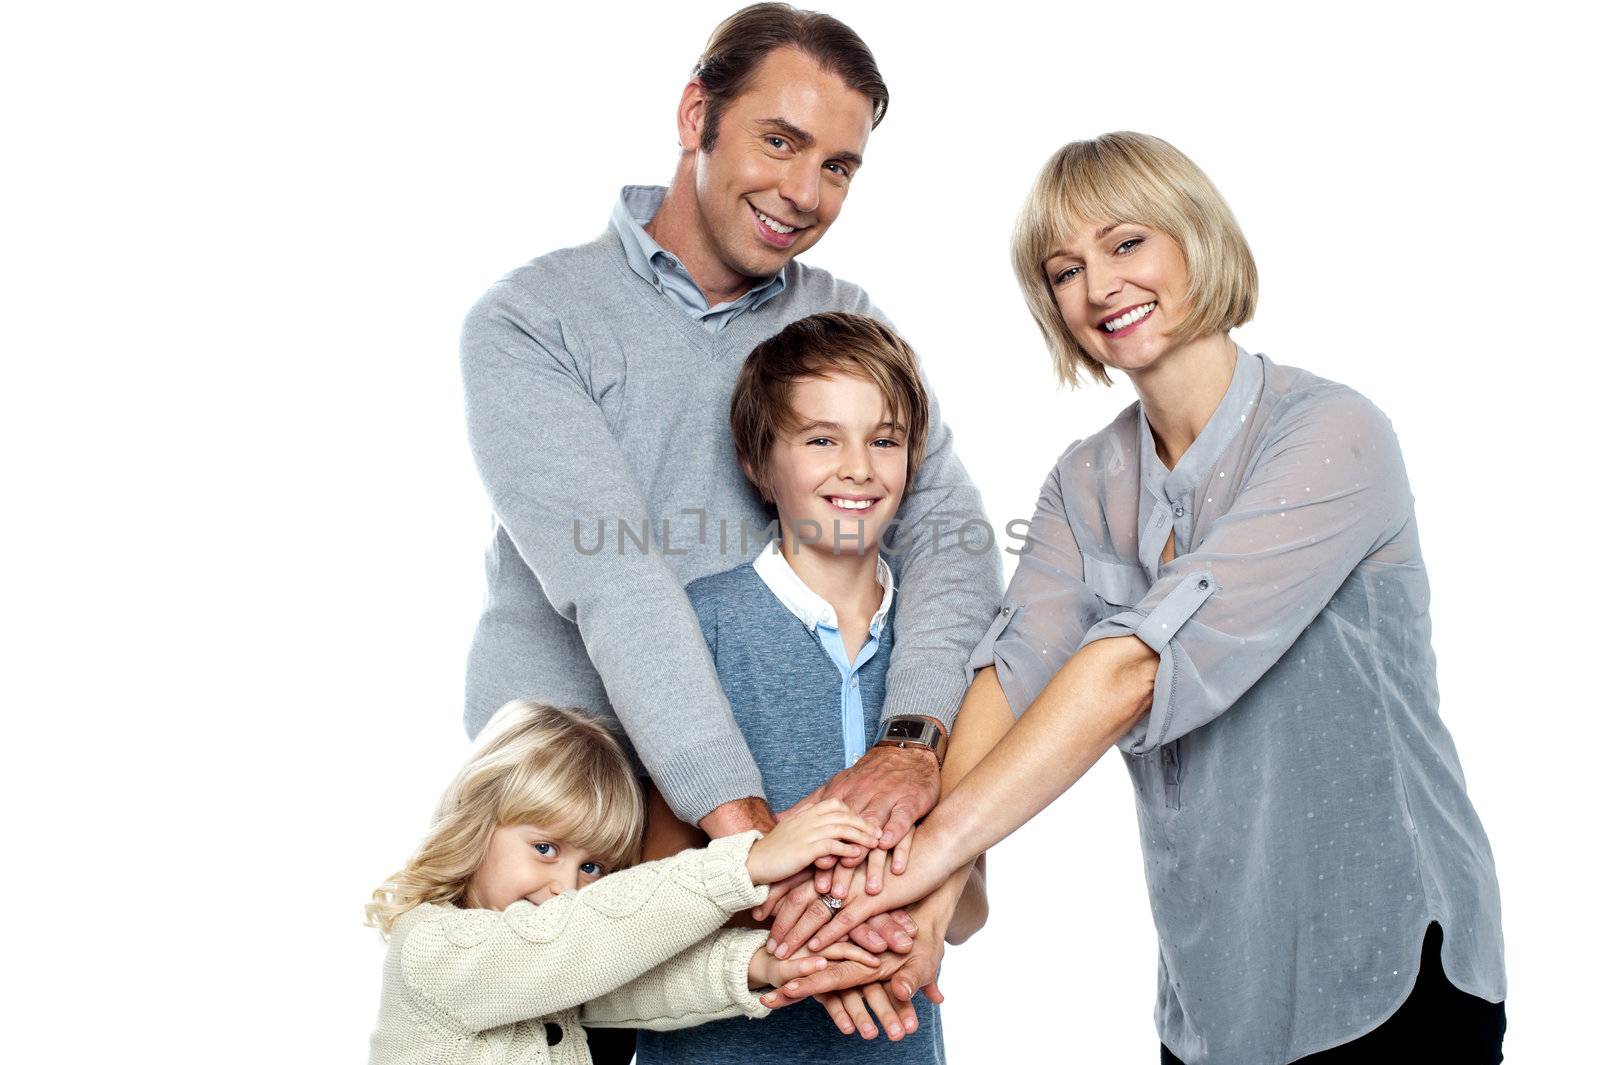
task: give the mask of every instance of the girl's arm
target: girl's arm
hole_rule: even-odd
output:
[[[582,1024],[589,1027],[616,1027],[670,1030],[737,1016],[760,1018],[771,1012],[750,989],[752,958],[766,945],[766,931],[758,929],[728,929],[711,935],[626,984],[585,1004],[581,1013]]]
[[[518,902],[503,912],[431,908],[399,928],[390,949],[402,951],[401,970],[412,997],[429,1012],[463,1030],[473,1032],[552,1014],[605,995],[711,935],[732,913],[757,905],[767,889],[753,885],[747,866],[748,853],[758,833],[750,832],[713,841],[708,847],[614,873],[577,892],[560,896],[538,907]]]

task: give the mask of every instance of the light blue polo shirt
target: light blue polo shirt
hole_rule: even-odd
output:
[[[876,576],[883,593],[882,599],[869,624],[869,635],[852,664],[845,649],[836,612],[831,604],[807,585],[795,572],[782,553],[777,541],[772,541],[752,563],[753,569],[780,602],[813,633],[840,672],[841,723],[845,754],[845,768],[851,767],[865,752],[865,727],[859,677],[860,670],[877,652],[883,624],[893,603],[894,583],[892,572],[880,554],[877,559]]]

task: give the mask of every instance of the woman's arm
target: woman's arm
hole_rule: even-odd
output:
[[[959,781],[918,830],[911,867],[904,876],[891,879],[882,894],[854,899],[809,943],[813,950],[832,942],[868,916],[940,891],[953,912],[950,880],[965,873],[968,863],[1033,817],[1080,778],[1094,762],[1150,708],[1159,656],[1136,637],[1117,637],[1090,643],[1067,661],[1017,722]],[[968,696],[981,706],[1006,705],[992,668],[981,671]]]

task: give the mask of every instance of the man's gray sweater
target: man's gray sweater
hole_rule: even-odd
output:
[[[798,317],[840,309],[882,317],[861,289],[794,261],[787,265],[783,292],[712,334],[690,320],[628,266],[618,236],[609,231],[593,242],[542,256],[496,283],[469,313],[462,336],[462,362],[470,446],[496,518],[486,560],[488,588],[468,662],[466,724],[473,736],[504,701],[525,696],[614,716],[676,815],[693,824],[725,801],[764,794],[759,773],[731,713],[683,588],[691,580],[728,569],[755,555],[774,516],[745,480],[735,459],[728,412],[736,375],[751,348]],[[964,689],[966,659],[996,613],[1001,588],[997,549],[971,553],[957,541],[962,523],[983,517],[980,497],[957,457],[935,402],[926,453],[885,554],[895,571],[900,622],[883,715],[926,714],[951,723]]]

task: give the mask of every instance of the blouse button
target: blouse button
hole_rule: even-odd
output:
[[[1202,578],[1197,583],[1197,587],[1201,590],[1209,589],[1209,580]]]
[[[1184,508],[1180,506],[1180,507],[1175,508],[1174,512],[1175,516],[1181,518],[1184,516],[1185,512]]]
[[[562,1041],[563,1033],[561,1027],[553,1023],[547,1022],[545,1025],[545,1032],[547,1045],[552,1046],[558,1045]]]
[[[1002,616],[1010,616],[1013,608],[1009,606],[1005,606],[1001,612]]]

